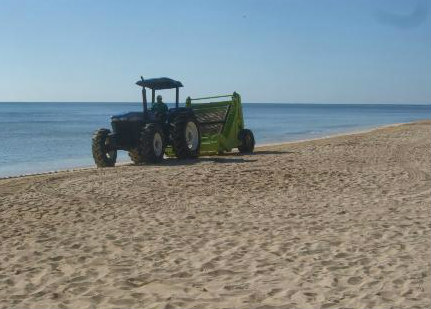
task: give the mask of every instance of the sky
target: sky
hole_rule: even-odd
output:
[[[116,1],[106,0],[0,0],[0,101],[7,102],[47,101],[60,102],[139,102],[141,89],[134,84],[139,78],[168,77],[182,81],[185,87],[179,92],[182,101],[188,96],[195,97],[240,92],[243,102],[300,103],[358,103],[431,104],[431,2],[426,0],[208,0],[155,1],[133,0]],[[174,91],[163,91],[162,94],[167,102],[174,100]]]

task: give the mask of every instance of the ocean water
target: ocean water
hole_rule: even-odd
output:
[[[98,128],[110,128],[110,116],[129,111],[140,111],[142,108],[140,103],[0,103],[0,177],[4,177],[78,167],[94,166],[91,150],[91,133]],[[280,104],[260,103],[258,104],[243,104],[246,127],[253,130],[257,144],[262,144],[289,141],[330,135],[340,133],[372,128],[377,126],[431,118],[431,105],[373,105],[323,104]],[[119,151],[119,161],[128,161],[127,153]]]

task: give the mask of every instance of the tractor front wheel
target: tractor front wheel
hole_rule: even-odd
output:
[[[109,139],[110,130],[106,129],[100,129],[95,131],[92,138],[92,151],[93,157],[97,167],[112,167],[115,165],[117,156],[117,149],[110,149],[110,137]]]
[[[132,160],[135,164],[148,163],[157,163],[163,160],[166,144],[163,129],[160,125],[156,124],[148,124],[142,129],[138,143],[137,147],[129,151],[129,155]]]
[[[173,149],[178,159],[184,159],[197,157],[199,154],[201,140],[200,137],[200,132],[198,123],[193,116],[179,116],[174,120],[173,124],[172,139]]]
[[[239,137],[240,144],[238,147],[239,152],[242,153],[252,153],[254,150],[255,145],[255,141],[254,136],[252,131],[248,129],[242,129],[239,133]]]

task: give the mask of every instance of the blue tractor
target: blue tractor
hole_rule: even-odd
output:
[[[127,150],[130,157],[135,164],[160,162],[163,158],[166,146],[171,145],[176,157],[184,159],[195,157],[199,154],[200,142],[200,133],[198,123],[192,109],[187,107],[179,107],[179,88],[183,86],[181,82],[168,78],[145,79],[141,78],[136,84],[142,87],[143,112],[131,112],[124,114],[112,116],[111,121],[112,131],[104,128],[95,131],[92,140],[92,153],[97,167],[110,167],[116,164],[117,150]],[[151,89],[152,99],[151,104],[155,104],[155,90],[176,89],[176,105],[165,114],[148,109],[147,103],[146,88]]]

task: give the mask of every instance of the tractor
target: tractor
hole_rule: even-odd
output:
[[[99,129],[94,132],[92,140],[92,153],[97,167],[111,167],[115,165],[118,150],[127,150],[131,159],[136,164],[161,162],[165,156],[183,159],[195,158],[200,155],[209,155],[229,152],[236,147],[240,153],[253,153],[255,142],[252,131],[244,128],[244,122],[240,95],[235,92],[231,95],[227,95],[192,99],[188,96],[183,107],[179,107],[179,88],[184,87],[181,82],[166,77],[147,79],[142,78],[136,84],[142,87],[143,112],[132,112],[111,116],[112,131],[108,129]],[[155,90],[175,89],[176,93],[175,107],[169,109],[165,114],[147,107],[147,88],[151,90],[152,104],[155,104]],[[207,102],[216,98],[217,102]]]

